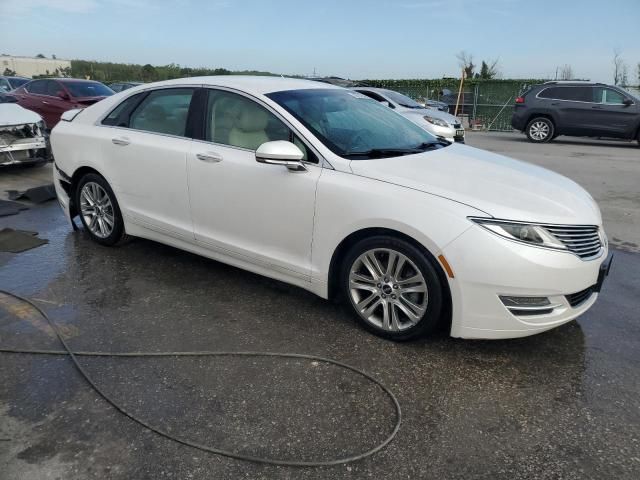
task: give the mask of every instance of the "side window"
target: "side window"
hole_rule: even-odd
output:
[[[189,108],[193,92],[193,88],[173,88],[157,90],[150,93],[134,111],[131,115],[129,123],[129,128],[159,133],[180,136],[184,136]]]
[[[47,81],[46,91],[46,95],[57,97],[58,92],[63,91],[63,89],[61,85],[57,82],[52,80],[48,80],[50,81]]]
[[[608,88],[604,88],[603,90],[602,103],[609,104],[615,104],[620,105],[624,103],[625,97],[619,92]]]
[[[139,93],[141,94],[134,95],[126,99],[119,104],[100,122],[104,125],[115,126],[126,126],[126,123],[118,124],[124,120],[120,118],[125,111],[129,111],[139,100],[144,93]]]
[[[211,142],[254,150],[264,143],[269,141],[282,140],[291,141],[303,151],[303,161],[318,163],[318,159],[292,131],[272,113],[254,101],[238,94],[222,91],[209,90],[206,114],[206,123],[205,139]]]
[[[45,95],[48,81],[44,80],[35,80],[37,81],[30,82],[27,86],[26,88],[29,93]]]
[[[544,90],[537,95],[541,98],[571,101],[592,102],[593,100],[592,88],[587,86],[582,87],[582,86],[575,87],[571,86],[567,86],[563,87],[551,87]]]

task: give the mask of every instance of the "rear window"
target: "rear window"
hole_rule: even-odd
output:
[[[586,86],[560,86],[556,87],[550,87],[545,89],[538,94],[539,98],[553,99],[558,100],[589,102],[593,102],[593,91],[592,87]]]
[[[103,84],[98,82],[82,82],[64,81],[65,86],[72,96],[78,98],[84,97],[107,96],[113,95],[115,92]]]

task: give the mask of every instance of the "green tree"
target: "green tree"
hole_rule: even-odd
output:
[[[489,63],[488,63],[483,60],[481,64],[481,69],[479,74],[479,78],[484,79],[493,79],[497,77],[499,73],[498,70],[498,64],[499,60],[497,59]]]
[[[42,54],[40,53],[36,55],[36,58],[47,58]]]
[[[142,73],[142,79],[147,82],[153,81],[157,79],[157,73],[156,68],[149,64],[145,64],[142,68],[141,75]]]
[[[4,71],[3,75],[6,76],[16,76],[16,72],[8,68],[7,67]],[[640,68],[640,63],[639,66]]]

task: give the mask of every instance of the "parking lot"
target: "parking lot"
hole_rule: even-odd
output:
[[[87,385],[67,357],[0,353],[0,479],[153,479],[266,478],[309,479],[370,478],[378,479],[453,478],[634,479],[640,477],[640,157],[637,143],[558,138],[550,144],[532,145],[521,134],[468,132],[468,144],[550,168],[582,184],[599,203],[615,258],[613,268],[596,305],[576,321],[535,337],[500,341],[462,341],[441,334],[412,343],[391,343],[363,331],[345,309],[302,290],[166,246],[140,239],[118,248],[103,248],[69,227],[55,201],[33,206],[17,215],[0,218],[0,227],[38,231],[50,244],[19,254],[0,253],[0,288],[31,298],[50,315],[76,351],[180,352],[206,350],[284,352],[316,355],[347,363],[377,378],[396,395],[402,408],[402,423],[396,438],[383,450],[359,462],[322,468],[277,467],[236,460],[193,449],[158,436],[120,414]],[[395,421],[393,405],[379,388],[351,372],[332,365],[298,359],[231,357],[79,358],[98,385],[130,411],[184,439],[250,455],[303,460],[327,460],[357,454],[378,445],[391,431]],[[61,349],[53,333],[37,312],[0,294],[0,348]],[[51,167],[0,170],[0,189],[23,189],[48,181]]]

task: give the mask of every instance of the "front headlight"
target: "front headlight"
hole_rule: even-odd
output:
[[[445,127],[449,127],[449,124],[443,120],[436,118],[428,116],[424,116],[423,118],[430,123],[431,123],[437,126]]]
[[[469,217],[469,219],[486,229],[505,238],[532,245],[549,248],[567,250],[566,246],[540,225],[484,218],[473,217]]]

